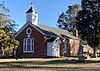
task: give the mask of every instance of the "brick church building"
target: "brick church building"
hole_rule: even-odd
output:
[[[20,44],[17,49],[16,51],[16,55],[19,57],[50,57],[48,56],[53,57],[58,57],[66,55],[67,56],[76,56],[80,53],[79,52],[80,39],[70,34],[69,33],[68,31],[60,29],[61,28],[56,28],[44,25],[38,23],[38,14],[35,10],[33,6],[26,12],[26,22],[19,30],[15,36],[15,37],[20,43]]]

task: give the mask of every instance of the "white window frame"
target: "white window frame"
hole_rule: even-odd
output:
[[[34,52],[34,39],[32,38],[25,38],[23,41],[23,52]],[[30,51],[27,50],[27,40],[30,39]],[[26,40],[26,44],[25,42]],[[33,51],[32,49],[33,47]],[[26,50],[25,51],[25,49],[26,49]]]
[[[75,53],[78,53],[78,48],[79,50],[78,46],[78,42],[76,40],[75,45]]]
[[[67,53],[67,40],[65,38],[64,43],[64,53]]]
[[[32,32],[31,28],[28,28],[26,31],[26,32],[29,36]],[[30,30],[30,33],[28,33],[28,30]]]
[[[73,41],[71,39],[70,44],[70,53],[72,53],[73,45]]]

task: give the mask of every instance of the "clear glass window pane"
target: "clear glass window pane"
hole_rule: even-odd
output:
[[[31,44],[30,43],[30,38],[28,38],[27,41],[27,45]]]
[[[25,38],[24,47],[24,51],[26,51],[26,40]]]
[[[27,51],[30,51],[30,45],[27,45]]]
[[[27,40],[27,51],[30,51],[30,46],[31,42],[30,44],[31,39],[29,37]]]
[[[32,39],[32,52],[34,49],[34,39]]]

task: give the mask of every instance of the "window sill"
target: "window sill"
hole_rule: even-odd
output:
[[[35,51],[22,51],[25,53],[33,53]]]

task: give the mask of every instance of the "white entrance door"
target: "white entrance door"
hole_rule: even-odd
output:
[[[53,51],[54,49],[54,54],[52,54],[56,57],[59,57],[60,56],[60,52],[59,47],[54,46]]]
[[[55,44],[51,42],[48,42],[47,45],[47,56],[48,56],[60,57],[60,48],[59,44],[55,43]]]

